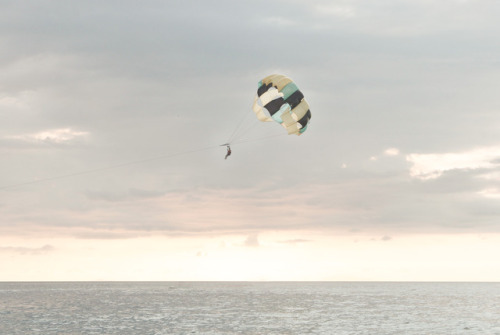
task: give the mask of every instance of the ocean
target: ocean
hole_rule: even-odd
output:
[[[98,335],[106,334],[129,335],[200,334],[330,334],[334,335],[351,334],[443,335],[464,334],[500,335],[500,283],[424,283],[392,282],[0,282],[0,335],[54,334],[67,335],[87,334]]]

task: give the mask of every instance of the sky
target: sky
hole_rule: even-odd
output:
[[[500,3],[492,0],[395,1],[332,0],[174,1],[0,1],[0,214],[0,281],[119,280],[156,280],[469,281],[500,281],[500,72]],[[301,136],[288,136],[279,124],[257,122],[251,108],[259,80],[272,73],[286,74],[296,82],[310,104],[312,119],[307,131]],[[232,155],[224,161],[226,141],[232,140]]]

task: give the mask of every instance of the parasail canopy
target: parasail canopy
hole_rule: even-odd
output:
[[[302,93],[291,79],[283,75],[278,74],[274,74],[264,78],[259,82],[258,87],[257,94],[254,100],[253,109],[258,119],[263,122],[274,121],[279,123],[287,130],[288,134],[293,134],[300,135],[306,131],[311,115],[310,109]]]

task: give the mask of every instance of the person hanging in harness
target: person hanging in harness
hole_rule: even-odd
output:
[[[226,160],[231,154],[231,149],[229,145],[227,145],[227,152],[225,158]]]

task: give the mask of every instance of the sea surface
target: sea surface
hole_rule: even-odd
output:
[[[0,282],[0,335],[37,334],[45,335],[60,334],[68,335],[79,334],[155,335],[168,334],[339,334],[398,334],[438,335],[467,334],[500,335],[500,283],[414,283],[382,282]]]

